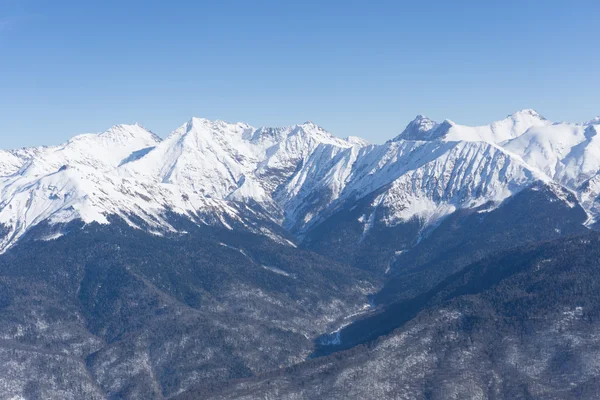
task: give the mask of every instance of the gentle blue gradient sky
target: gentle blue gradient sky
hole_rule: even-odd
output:
[[[192,116],[248,122],[254,125],[287,125],[312,120],[339,136],[358,135],[379,143],[397,134],[418,112],[439,120],[446,118],[465,124],[487,123],[523,108],[534,108],[551,120],[583,121],[600,114],[600,1],[293,1],[257,0],[253,1],[49,0],[0,0],[0,148],[59,143],[77,133],[101,131],[114,124],[140,122],[163,137]]]

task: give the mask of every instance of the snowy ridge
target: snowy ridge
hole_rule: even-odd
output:
[[[511,114],[504,119],[487,125],[471,127],[472,126],[459,125],[452,121],[446,120],[440,124],[422,115],[418,115],[395,140],[435,140],[439,139],[449,141],[484,141],[499,144],[507,140],[513,139],[520,135],[532,127],[545,127],[552,123],[531,109],[527,109]]]
[[[156,146],[161,141],[158,137],[138,124],[133,125],[117,125],[100,134],[83,134],[74,137],[64,144],[59,146],[43,148],[23,167],[19,174],[29,176],[36,176],[53,173],[63,166],[76,165],[88,166],[101,171],[111,171],[135,151]]]
[[[311,151],[321,143],[352,148],[350,143],[334,137],[312,123],[285,128],[267,128],[255,129],[246,124],[231,124],[194,118],[175,131],[164,141],[140,125],[116,125],[104,133],[79,135],[60,146],[18,151],[7,151],[0,155],[1,179],[0,223],[9,231],[0,241],[0,251],[8,248],[32,227],[44,221],[54,224],[80,219],[87,223],[108,223],[110,214],[119,216],[132,226],[158,233],[174,230],[167,217],[168,212],[180,214],[200,223],[223,226],[228,229],[243,227],[283,243],[292,244],[266,227],[277,218],[279,210],[269,193],[288,177]]]
[[[426,225],[433,225],[441,218],[458,209],[498,203],[536,182],[561,186],[575,193],[594,221],[600,210],[597,200],[600,195],[600,120],[596,119],[584,124],[552,123],[532,110],[522,110],[490,125],[471,127],[457,124],[448,120],[438,123],[420,115],[397,137],[382,145],[371,145],[359,137],[337,138],[312,122],[281,128],[255,128],[247,124],[193,118],[162,140],[140,125],[117,125],[103,133],[79,135],[62,145],[0,152],[0,222],[8,233],[0,240],[0,251],[8,248],[32,227],[42,222],[63,223],[76,219],[86,222],[108,223],[110,214],[119,216],[133,226],[159,233],[174,230],[167,215],[174,212],[201,224],[215,224],[231,229],[242,227],[287,243],[287,239],[267,228],[275,223],[300,236],[332,213],[372,194],[372,210],[380,210],[381,222],[390,226],[417,217]],[[374,211],[360,217],[367,233],[375,215]]]
[[[345,140],[352,145],[362,147],[367,146],[371,144],[370,142],[362,138],[354,136],[347,136]]]
[[[579,124],[559,123],[548,126],[543,129],[537,128],[532,128],[519,137],[506,143],[505,148],[520,156],[525,162],[541,171],[554,181],[575,192],[583,206],[591,215],[590,223],[595,222],[599,211],[598,201],[600,194],[600,187],[597,183],[600,169],[600,125],[593,119],[590,124]]]
[[[0,150],[0,177],[8,176],[19,172],[20,169],[41,152],[44,151],[44,148],[22,148],[24,149],[12,150]]]
[[[286,215],[293,221],[295,230],[302,232],[347,203],[351,203],[383,188],[387,189],[373,200],[373,208],[381,207],[385,210],[383,223],[391,226],[418,216],[430,223],[460,208],[472,208],[490,202],[497,204],[536,181],[549,181],[546,177],[500,147],[491,143],[463,141],[459,142],[396,140],[384,145],[361,149],[348,149],[336,155],[333,149],[319,149],[287,187]],[[360,221],[368,224],[371,218],[364,215]],[[316,166],[326,166],[326,173]],[[318,196],[318,202],[313,201]]]

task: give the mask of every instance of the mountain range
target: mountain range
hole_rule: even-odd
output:
[[[584,123],[551,122],[532,110],[523,110],[485,126],[469,126],[417,116],[399,135],[380,145],[356,137],[338,138],[312,122],[281,128],[256,128],[246,124],[193,118],[163,139],[140,125],[117,125],[102,133],[78,135],[62,145],[0,151],[0,361],[0,398],[128,399],[213,398],[573,398],[600,393],[592,380],[598,365],[582,355],[597,348],[594,330],[597,306],[593,285],[562,299],[559,288],[585,285],[585,276],[595,277],[593,251],[600,214],[600,117]],[[559,324],[563,329],[555,343],[573,348],[565,362],[582,376],[568,378],[547,357],[566,357],[548,339]],[[540,298],[527,304],[546,318],[538,324],[522,306],[525,292]],[[460,376],[456,357],[490,371],[486,374],[465,368]],[[497,323],[505,330],[504,338],[483,334]],[[524,340],[522,331],[533,332]]]
[[[193,118],[162,140],[140,125],[117,125],[102,133],[80,135],[59,146],[22,149],[0,153],[1,193],[0,221],[8,231],[1,244],[4,251],[29,230],[44,221],[54,224],[80,219],[86,222],[107,223],[107,215],[117,215],[136,228],[144,227],[156,233],[173,230],[164,215],[171,211],[202,223],[229,226],[232,220],[249,227],[248,214],[238,209],[240,204],[260,211],[261,215],[300,238],[348,202],[355,202],[377,192],[371,208],[385,210],[381,222],[391,227],[414,218],[421,220],[424,228],[434,225],[444,217],[460,209],[471,209],[488,202],[492,208],[536,182],[574,193],[589,217],[587,224],[595,223],[598,211],[597,199],[600,164],[600,139],[596,138],[600,124],[597,119],[584,124],[552,123],[532,110],[522,110],[490,125],[473,127],[459,125],[447,119],[440,124],[420,115],[398,136],[382,145],[372,145],[358,138],[338,139],[312,122],[285,128],[254,128],[244,123],[230,123]],[[372,212],[359,218],[366,236],[374,222]]]

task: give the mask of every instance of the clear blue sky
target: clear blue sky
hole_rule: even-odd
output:
[[[0,0],[0,148],[59,143],[77,133],[101,131],[114,124],[140,122],[163,137],[192,116],[248,122],[254,125],[287,125],[312,120],[339,136],[358,135],[379,143],[395,135],[417,114],[469,124],[487,123],[522,108],[533,108],[552,120],[586,121],[600,114],[600,2],[596,1],[260,1],[53,0]]]

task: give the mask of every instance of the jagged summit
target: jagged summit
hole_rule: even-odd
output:
[[[513,119],[522,117],[535,118],[542,120],[543,120],[547,119],[544,117],[534,109],[522,109],[507,116],[507,118],[513,118]]]
[[[437,125],[437,123],[426,116],[421,114],[420,114],[416,116],[414,120],[409,123],[408,127],[412,127],[419,130],[426,131],[430,130]]]
[[[441,123],[438,123],[423,115],[417,115],[414,120],[410,122],[402,133],[394,138],[392,141],[405,140],[424,140],[426,141],[439,139],[443,138],[454,124],[451,120],[445,120]]]
[[[439,125],[438,123],[423,115],[419,114],[408,124],[403,132],[392,140],[398,140],[402,139],[411,140],[419,140],[425,135]]]

